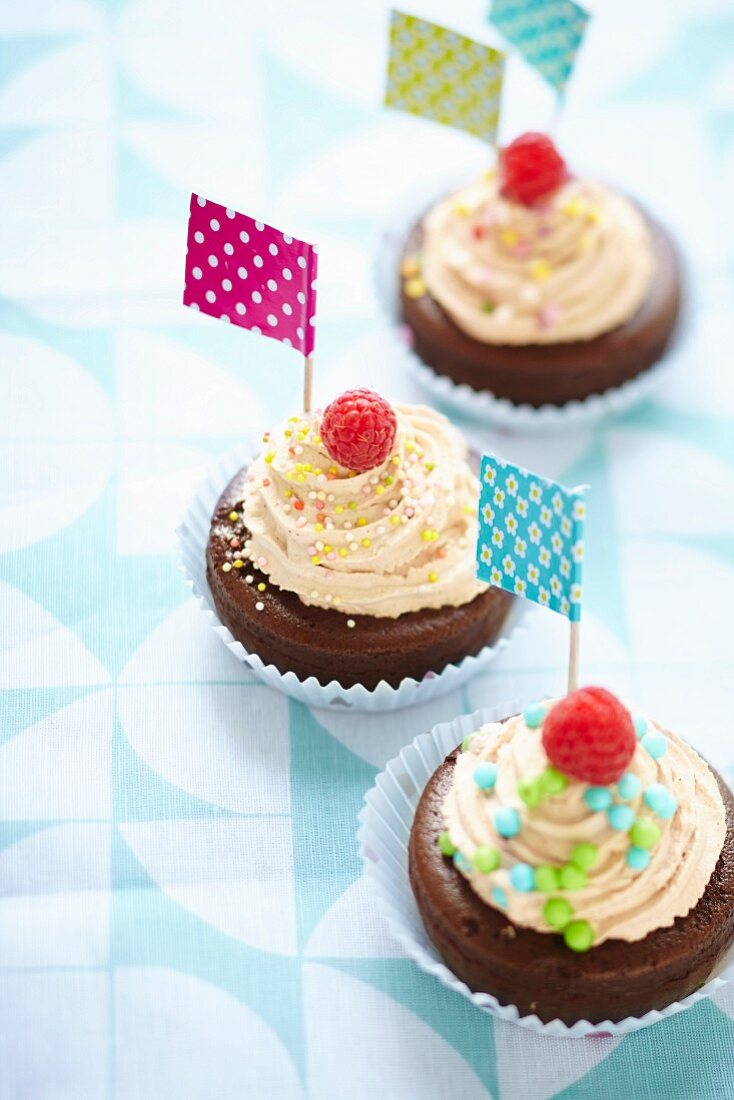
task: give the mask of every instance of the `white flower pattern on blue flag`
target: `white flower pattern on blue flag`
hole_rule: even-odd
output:
[[[563,92],[573,68],[575,60],[590,14],[572,0],[494,0],[489,19],[558,92]]]
[[[477,548],[477,576],[492,585],[538,603],[577,621],[581,614],[585,508],[584,489],[569,489],[486,453],[482,459]]]

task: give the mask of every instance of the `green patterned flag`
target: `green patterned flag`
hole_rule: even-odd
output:
[[[490,20],[558,92],[562,93],[573,68],[574,63],[590,14],[572,0],[493,0]]]
[[[394,10],[391,15],[390,44],[385,102],[388,106],[467,131],[494,144],[496,140],[505,60],[504,54],[443,27]]]

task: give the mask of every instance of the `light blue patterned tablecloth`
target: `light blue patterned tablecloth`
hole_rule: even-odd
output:
[[[371,382],[395,397],[413,392],[392,370],[391,338],[374,299],[369,265],[377,227],[430,174],[453,164],[459,177],[483,165],[484,149],[468,137],[379,110],[386,16],[382,3],[284,0],[7,0],[0,8],[0,380],[0,622],[0,1097],[4,1100],[144,1100],[148,1098],[436,1098],[702,1100],[734,1096],[734,991],[623,1041],[552,1042],[492,1021],[421,974],[394,946],[363,885],[355,842],[356,814],[377,770],[408,740],[434,722],[499,698],[561,689],[565,624],[539,612],[530,638],[504,655],[494,672],[428,709],[375,718],[307,711],[251,680],[206,628],[176,569],[173,533],[186,498],[211,459],[298,403],[300,369],[288,349],[184,312],[180,303],[188,196],[192,189],[322,243],[317,393],[326,398],[345,383]],[[674,226],[693,268],[689,328],[660,397],[613,424],[542,440],[486,435],[493,446],[551,476],[591,483],[583,670],[677,727],[734,778],[731,624],[734,620],[734,404],[733,368],[734,13],[728,0],[607,0],[598,4],[559,134],[571,162],[625,184]],[[516,58],[510,65],[505,136],[548,120],[551,94]],[[492,39],[483,2],[419,4],[422,14]]]

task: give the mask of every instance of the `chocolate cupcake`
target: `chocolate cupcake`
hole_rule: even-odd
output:
[[[734,798],[722,780],[682,739],[639,716],[632,717],[610,693],[590,687],[558,701],[530,707],[522,715],[484,727],[448,756],[429,781],[417,808],[410,839],[410,880],[425,927],[447,965],[471,990],[485,992],[544,1022],[619,1021],[671,1005],[703,986],[734,942]]]
[[[547,136],[528,133],[501,151],[497,169],[442,200],[414,225],[405,244],[401,265],[401,312],[417,355],[437,374],[516,404],[559,406],[616,388],[646,371],[663,357],[675,333],[680,310],[681,290],[679,265],[674,245],[666,230],[631,200],[598,183],[572,176]]]
[[[282,673],[293,672],[301,681],[313,676],[322,686],[334,681],[346,688],[359,684],[371,690],[383,681],[396,688],[407,678],[419,681],[484,650],[498,638],[513,598],[476,580],[474,556],[478,483],[468,467],[464,443],[446,419],[427,407],[391,406],[369,390],[345,393],[323,412],[294,417],[264,439],[265,451],[226,486],[213,514],[207,553],[207,580],[218,616],[245,649]]]

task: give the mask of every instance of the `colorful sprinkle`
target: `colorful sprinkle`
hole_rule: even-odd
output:
[[[556,897],[547,899],[543,907],[542,914],[547,924],[558,931],[562,931],[567,925],[573,916],[574,910],[570,903],[566,898]]]
[[[638,818],[634,823],[630,830],[630,839],[633,846],[641,849],[648,850],[654,847],[658,843],[661,834],[659,826],[649,818]]]
[[[255,605],[255,607],[258,612],[262,612],[264,609],[264,603],[260,601],[258,601]]]
[[[547,710],[544,705],[538,703],[527,706],[523,713],[523,719],[527,727],[531,729],[535,729],[541,726],[546,716]]]
[[[566,788],[568,784],[568,780],[565,775],[552,766],[547,766],[542,773],[539,780],[542,792],[546,796],[551,797],[562,793]]]
[[[347,620],[347,624],[346,624],[349,629],[354,629],[356,625],[355,620],[351,619],[351,618]]]
[[[641,788],[641,780],[634,774],[627,771],[619,780],[617,784],[617,792],[620,798],[624,800],[631,800],[635,798],[639,795]]]
[[[588,921],[582,920],[575,920],[567,924],[564,930],[564,941],[567,947],[576,952],[582,953],[587,951],[592,946],[594,938],[594,932]]]
[[[642,848],[632,846],[626,854],[626,862],[633,870],[640,871],[645,870],[648,866],[651,858],[649,852]]]
[[[646,750],[653,759],[658,759],[665,755],[667,751],[667,741],[663,734],[658,731],[651,730],[642,737],[641,742],[642,747]]]
[[[544,893],[549,893],[555,891],[559,888],[560,882],[559,871],[555,868],[547,865],[543,865],[536,868],[535,873],[535,881],[536,889]]]
[[[509,839],[515,836],[520,832],[521,826],[521,820],[518,811],[512,807],[502,807],[494,813],[494,824],[497,831],[501,837]]]
[[[663,820],[669,820],[675,813],[677,809],[677,801],[674,795],[662,784],[653,784],[645,790],[643,797],[644,802],[657,816]]]
[[[481,845],[476,848],[472,860],[475,868],[481,873],[488,874],[496,870],[500,864],[500,854],[497,848],[486,845]]]
[[[608,788],[604,787],[589,787],[584,794],[584,801],[587,807],[593,812],[602,812],[608,810],[612,803],[612,795]]]
[[[635,819],[634,811],[629,806],[617,804],[610,807],[607,813],[608,821],[612,828],[618,831],[626,831],[630,829]]]
[[[225,562],[222,566],[222,570],[225,574],[232,570],[232,566],[230,562]]]
[[[420,265],[418,261],[415,257],[406,257],[402,262],[400,268],[401,275],[405,278],[410,278],[419,274],[420,270]]]
[[[528,808],[533,809],[540,805],[543,798],[543,794],[540,781],[537,777],[532,779],[522,780],[518,783],[517,792],[520,798]]]
[[[238,521],[239,519],[239,514],[235,511],[231,511],[229,514],[229,520],[234,523]]]
[[[261,582],[257,584],[257,590],[261,592],[265,591],[267,587],[265,583]]]
[[[473,777],[476,784],[480,789],[485,791],[493,789],[495,785],[497,776],[497,768],[495,764],[486,763],[478,766],[473,773]]]
[[[549,263],[543,259],[537,259],[532,262],[530,266],[530,272],[533,279],[537,281],[544,281],[550,277],[552,268]]]
[[[456,849],[451,840],[448,832],[444,830],[439,834],[438,841],[438,845],[443,855],[450,857],[454,855]]]
[[[505,890],[499,886],[495,886],[492,890],[491,894],[492,900],[497,907],[504,909],[506,909],[508,905],[508,899]]]
[[[573,864],[568,864],[561,868],[559,876],[561,889],[573,891],[584,888],[587,884],[587,877],[585,871]]]
[[[584,871],[591,869],[596,863],[598,856],[598,848],[595,844],[588,842],[583,842],[574,846],[570,858],[570,863]]]
[[[238,570],[243,568],[244,566],[244,562],[240,559],[238,559],[233,562],[233,567]]]
[[[532,892],[535,888],[535,875],[533,867],[529,864],[525,863],[517,863],[510,869],[510,880],[514,889],[520,892]]]
[[[422,297],[426,294],[428,289],[426,283],[419,275],[406,281],[403,287],[405,295],[411,299],[416,300]]]

